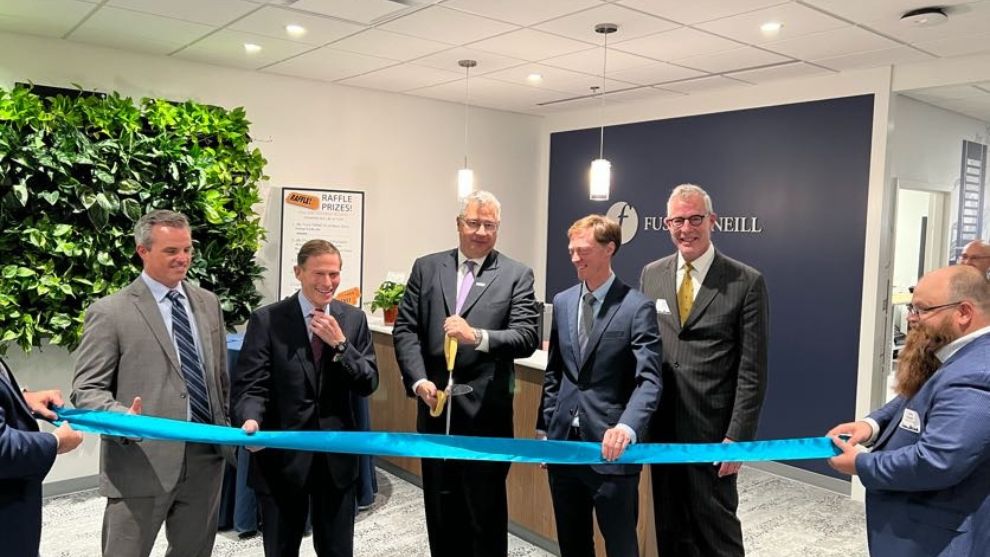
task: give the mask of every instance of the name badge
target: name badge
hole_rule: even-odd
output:
[[[917,412],[911,409],[905,409],[903,413],[902,419],[899,425],[900,428],[916,433],[920,433],[921,427],[921,421]]]
[[[474,286],[478,287],[482,287],[486,286],[486,283],[482,282],[477,282],[477,280],[474,284]]]
[[[659,314],[670,314],[671,311],[666,300],[664,299],[657,299],[655,304],[656,308],[656,312]]]

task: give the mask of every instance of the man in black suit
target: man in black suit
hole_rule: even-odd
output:
[[[6,364],[0,358],[0,538],[2,545],[0,552],[5,555],[32,557],[38,555],[42,523],[42,482],[54,463],[56,456],[73,450],[82,442],[82,434],[64,423],[52,432],[40,432],[35,416],[47,419],[57,418],[49,406],[62,406],[64,402],[60,391],[54,390],[32,392],[22,391]]]
[[[553,297],[554,312],[542,402],[537,428],[551,439],[602,442],[602,458],[610,462],[619,458],[629,445],[643,439],[661,393],[661,345],[653,302],[618,279],[612,271],[611,260],[621,245],[621,228],[616,222],[597,214],[577,220],[568,230],[570,259],[575,266],[580,283]],[[549,477],[561,557],[590,557],[595,555],[592,514],[596,515],[609,557],[636,557],[639,553],[636,531],[640,464],[549,465]]]
[[[315,431],[356,429],[352,395],[368,396],[378,387],[378,372],[371,336],[363,311],[333,298],[340,281],[341,257],[336,247],[324,240],[309,240],[300,249],[294,271],[302,289],[293,296],[255,311],[250,319],[234,377],[232,400],[235,419],[249,435],[261,429]],[[355,455],[268,449],[252,453],[248,482],[258,492],[261,505],[265,554],[269,557],[297,556],[309,510],[312,514],[313,542],[318,556],[352,556],[359,458]]]
[[[513,437],[514,359],[531,355],[538,345],[537,314],[531,269],[494,250],[500,221],[500,203],[489,192],[477,191],[465,198],[456,221],[460,248],[421,257],[413,265],[393,332],[395,351],[408,395],[419,397],[417,431],[425,433],[444,433],[446,417],[430,417],[430,409],[437,406],[437,391],[445,388],[448,380],[443,347],[445,335],[456,339],[459,345],[454,370],[455,382],[472,386],[472,393],[450,398],[451,434],[498,437]],[[424,501],[432,557],[506,555],[508,514],[505,482],[510,465],[506,463],[422,459]]]
[[[651,428],[651,440],[658,442],[697,443],[748,441],[754,438],[765,393],[767,368],[768,300],[764,277],[755,269],[716,252],[710,238],[717,219],[709,195],[697,185],[686,184],[675,187],[668,201],[666,223],[678,252],[643,267],[640,289],[655,302],[663,348],[663,396]],[[654,506],[659,553],[663,557],[698,556],[741,557],[744,553],[741,526],[736,513],[738,505],[736,478],[740,463],[723,462],[715,465],[651,465]]]

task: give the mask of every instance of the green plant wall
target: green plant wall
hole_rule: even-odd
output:
[[[0,90],[0,356],[13,342],[28,352],[45,338],[72,351],[79,343],[84,312],[92,302],[127,285],[141,273],[132,234],[135,221],[150,209],[171,209],[185,213],[191,222],[196,253],[188,278],[219,295],[228,327],[244,322],[261,298],[254,285],[264,269],[254,261],[265,232],[251,206],[260,201],[258,186],[266,162],[258,149],[250,147],[249,124],[242,108],[230,110],[189,101],[179,104],[147,97],[138,102],[117,95],[64,95],[42,98],[24,86]]]

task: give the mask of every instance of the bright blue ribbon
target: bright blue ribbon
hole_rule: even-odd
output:
[[[238,428],[194,423],[149,416],[80,409],[61,408],[56,411],[60,419],[69,422],[73,428],[86,432],[133,438],[327,452],[405,457],[558,464],[603,464],[600,443],[403,433],[339,431],[260,431],[250,436]],[[827,436],[791,439],[729,443],[685,444],[662,444],[644,443],[631,445],[615,463],[628,464],[738,462],[780,460],[800,460],[830,458],[840,452]]]

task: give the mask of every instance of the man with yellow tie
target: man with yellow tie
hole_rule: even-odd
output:
[[[675,187],[668,201],[665,223],[678,252],[644,266],[639,287],[655,303],[663,350],[662,380],[665,390],[651,426],[650,439],[654,442],[697,443],[748,441],[754,438],[765,391],[767,360],[768,305],[765,281],[759,271],[716,252],[710,238],[717,219],[709,195],[697,185],[685,184]],[[740,464],[725,462],[714,465],[651,465],[655,519],[659,554],[665,557],[710,556],[742,557],[744,553],[740,523],[736,515],[738,500],[736,477]]]

